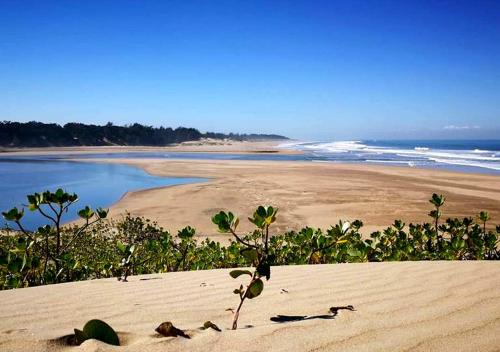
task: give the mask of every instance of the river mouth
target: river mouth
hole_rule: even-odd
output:
[[[34,157],[30,158],[0,158],[0,211],[6,211],[14,207],[25,207],[25,214],[22,220],[23,226],[30,231],[48,223],[38,212],[31,212],[26,208],[28,194],[47,190],[54,191],[60,187],[70,193],[76,193],[79,198],[78,202],[69,208],[63,219],[65,223],[78,218],[77,211],[86,206],[107,208],[115,203],[128,192],[147,189],[202,182],[208,181],[204,178],[176,177],[167,177],[151,175],[140,168],[128,165],[109,163],[97,163],[62,160],[52,160],[45,158]],[[0,228],[8,226],[3,218],[0,223]],[[9,226],[16,229],[16,225],[10,222]]]

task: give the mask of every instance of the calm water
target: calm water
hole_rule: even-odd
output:
[[[86,205],[108,207],[120,199],[127,191],[205,181],[200,178],[185,178],[157,177],[148,174],[141,169],[125,165],[45,160],[38,158],[31,159],[27,158],[18,159],[8,158],[0,158],[0,210],[4,211],[16,206],[26,205],[26,195],[31,193],[62,188],[69,192],[78,194],[80,199],[76,204],[72,206],[64,219],[68,221],[77,218],[76,211]],[[26,209],[23,223],[30,230],[47,223],[40,216]],[[3,218],[0,227],[5,225]]]

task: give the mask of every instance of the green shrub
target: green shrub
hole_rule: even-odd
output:
[[[434,208],[431,213],[432,223],[406,224],[398,220],[384,230],[371,233],[367,239],[360,235],[364,224],[358,220],[339,223],[325,230],[305,226],[301,230],[269,235],[269,227],[276,220],[277,210],[272,207],[258,207],[249,220],[257,229],[247,234],[237,234],[239,219],[230,212],[220,212],[212,218],[219,231],[233,235],[233,240],[226,246],[207,238],[203,240],[197,239],[195,229],[186,227],[173,236],[156,223],[140,217],[134,217],[129,214],[118,220],[106,220],[107,211],[100,209],[95,210],[85,207],[78,212],[84,220],[84,225],[61,226],[62,216],[78,197],[59,190],[28,196],[29,210],[46,214],[48,224],[33,231],[26,231],[22,224],[24,209],[15,208],[2,213],[5,219],[16,224],[18,231],[5,231],[0,236],[0,289],[6,289],[108,277],[117,277],[125,281],[131,275],[177,271],[225,268],[254,267],[249,276],[249,284],[235,290],[241,301],[258,296],[263,285],[263,278],[269,279],[272,265],[341,263],[376,261],[433,260],[500,260],[499,242],[500,226],[489,227],[490,215],[483,211],[475,217],[443,219],[441,213],[445,203],[444,196],[433,195],[431,202]],[[243,277],[249,274],[234,271]]]

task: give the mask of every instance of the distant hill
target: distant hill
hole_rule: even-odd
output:
[[[137,123],[125,126],[117,126],[110,123],[103,126],[78,123],[68,123],[63,126],[51,123],[33,122],[24,123],[5,121],[0,123],[0,146],[5,147],[52,147],[75,146],[104,146],[109,145],[132,146],[162,146],[189,141],[194,141],[205,138],[238,140],[239,141],[288,139],[287,137],[271,134],[227,134],[210,132],[202,133],[196,129],[192,128],[179,127],[174,129],[170,128],[146,126]]]

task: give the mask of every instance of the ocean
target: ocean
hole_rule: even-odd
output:
[[[500,140],[399,140],[386,141],[378,140],[360,140],[355,141],[309,142],[292,142],[280,144],[281,148],[300,150],[304,152],[310,160],[318,162],[340,162],[397,165],[412,167],[434,168],[458,171],[473,172],[495,174],[500,174]]]

